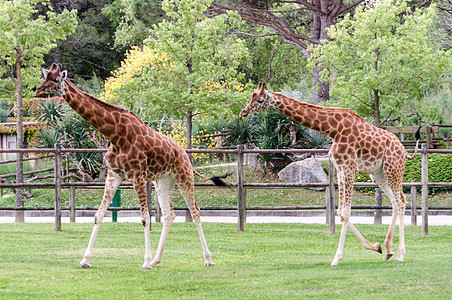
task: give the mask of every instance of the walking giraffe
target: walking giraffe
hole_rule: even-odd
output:
[[[412,156],[408,155],[404,147],[394,134],[369,124],[352,110],[344,108],[321,107],[301,102],[277,93],[265,90],[265,84],[259,84],[257,89],[253,94],[250,102],[240,113],[241,118],[253,113],[261,111],[269,107],[273,107],[296,122],[332,137],[332,145],[329,152],[329,156],[337,171],[338,176],[339,196],[338,214],[342,222],[342,227],[338,249],[331,265],[336,266],[342,260],[347,228],[348,226],[365,248],[382,253],[380,243],[370,244],[350,221],[351,201],[353,190],[353,184],[356,173],[370,174],[372,179],[390,199],[393,207],[392,220],[384,242],[386,250],[386,260],[394,254],[391,250],[394,230],[398,215],[399,221],[399,246],[396,261],[403,261],[405,253],[404,228],[404,215],[406,204],[406,200],[402,190],[402,182],[406,159],[412,159],[416,153]]]
[[[206,266],[213,266],[211,255],[206,243],[200,220],[200,211],[194,199],[194,183],[193,168],[185,151],[176,141],[155,131],[149,127],[133,113],[123,108],[106,103],[87,94],[78,89],[67,77],[67,71],[61,71],[61,64],[53,64],[49,70],[43,70],[45,79],[35,92],[36,96],[52,93],[60,93],[69,105],[90,124],[107,137],[111,144],[105,156],[108,171],[103,199],[99,208],[95,215],[94,226],[88,246],[79,267],[88,268],[96,238],[104,215],[111,202],[117,187],[126,179],[131,182],[138,197],[145,237],[145,254],[142,269],[154,268],[161,260],[164,246],[171,224],[175,218],[175,214],[171,201],[173,192],[176,184],[180,191],[190,211],[197,228],[201,240]],[[150,218],[146,198],[146,181],[153,181],[155,186],[163,216],[163,226],[160,239],[155,257],[152,259],[150,243]]]

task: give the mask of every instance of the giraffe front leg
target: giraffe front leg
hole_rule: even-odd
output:
[[[337,251],[333,260],[331,264],[331,266],[337,266],[342,259],[343,257],[343,252],[345,243],[345,239],[346,235],[347,227],[348,220],[342,220],[342,228],[341,232],[340,239]]]
[[[406,205],[406,201],[405,197],[401,188],[400,187],[398,191],[399,199],[399,208],[398,212],[399,220],[399,240],[398,255],[396,259],[396,262],[403,262],[404,256],[406,252],[405,248],[404,229],[404,218]]]
[[[151,268],[152,254],[150,242],[150,228],[151,224],[149,215],[147,212],[147,216],[142,216],[142,222],[144,227],[145,243],[145,249],[144,262],[142,266],[142,269],[147,269]]]
[[[355,170],[352,166],[342,166],[337,169],[338,179],[339,204],[338,207],[338,216],[340,217],[342,224],[342,228],[341,232],[340,239],[337,251],[332,263],[331,262],[331,266],[337,266],[343,257],[346,234],[351,212],[351,200],[353,192],[353,185]]]
[[[404,214],[400,213],[402,214],[399,214],[399,240],[398,255],[395,261],[398,262],[403,262],[404,257],[406,250],[405,250],[404,231]]]
[[[80,268],[88,268],[92,266],[89,263],[100,226],[106,211],[108,208],[119,185],[122,181],[119,175],[109,170],[107,177],[105,185],[104,195],[101,204],[98,209],[95,216],[94,225],[88,246],[84,254],[84,256],[79,265]]]

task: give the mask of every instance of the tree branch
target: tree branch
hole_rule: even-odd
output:
[[[271,64],[274,57],[278,51],[280,46],[283,42],[283,39],[281,39],[281,40],[277,47],[274,51],[272,51],[269,61],[267,74],[265,80],[265,84],[268,81],[271,75]]]

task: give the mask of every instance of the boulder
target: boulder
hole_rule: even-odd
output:
[[[323,169],[319,160],[315,158],[310,158],[303,160],[294,162],[288,165],[282,170],[278,174],[279,178],[282,179],[287,183],[325,183],[328,181],[326,172]],[[324,187],[319,187],[317,188],[309,188],[316,190],[324,190]]]

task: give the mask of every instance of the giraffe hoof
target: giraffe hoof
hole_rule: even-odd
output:
[[[205,262],[205,266],[206,266],[210,267],[215,265],[215,263],[214,263],[210,261],[211,262]]]
[[[92,266],[88,263],[80,263],[78,267],[81,268],[89,268]]]
[[[376,248],[375,251],[381,254],[382,254],[382,249],[380,244],[379,243],[375,243],[374,246]]]
[[[338,266],[338,265],[341,260],[339,257],[339,259],[335,258],[331,264],[331,266],[336,267],[334,266]]]
[[[403,259],[402,258],[398,258],[394,261],[397,262],[403,262]]]
[[[144,270],[151,269],[155,268],[149,265],[144,265],[140,268]]]
[[[390,253],[386,254],[386,260],[389,260],[393,255],[393,253]]]

